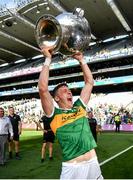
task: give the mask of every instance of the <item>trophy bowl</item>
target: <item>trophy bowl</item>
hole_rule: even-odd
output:
[[[46,47],[47,48],[51,49],[53,53],[59,52],[63,54],[64,55],[72,55],[79,51],[84,51],[89,45],[91,38],[91,32],[89,24],[85,17],[83,17],[84,13],[83,9],[78,8],[72,13],[65,12],[55,17],[49,14],[45,14],[39,18],[36,24],[35,32],[35,36],[38,44],[40,48]]]

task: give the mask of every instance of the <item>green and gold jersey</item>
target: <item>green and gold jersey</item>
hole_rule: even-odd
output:
[[[86,108],[80,99],[78,99],[74,104],[72,109],[68,110],[58,109],[60,108],[55,108],[54,113],[49,119],[51,121],[50,124],[52,130],[55,134],[60,144],[63,151],[63,155],[64,161],[67,161],[77,157],[83,154],[96,147],[96,144],[91,132],[90,129],[87,118],[86,117]]]

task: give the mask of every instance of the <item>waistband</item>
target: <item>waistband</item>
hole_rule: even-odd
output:
[[[71,163],[66,162],[62,162],[62,166],[66,166],[79,165],[90,163],[93,163],[91,162],[97,161],[97,156],[94,157],[86,161],[78,162],[75,161]]]

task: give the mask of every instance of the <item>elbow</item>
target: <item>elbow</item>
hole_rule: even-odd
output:
[[[39,88],[39,94],[44,94],[48,92],[48,87],[44,86],[38,86]]]
[[[94,79],[92,77],[91,81],[89,78],[86,82],[86,84],[91,85],[93,88],[94,84]]]
[[[48,91],[48,87],[47,83],[42,82],[44,83],[39,82],[38,85],[39,92],[43,92]]]

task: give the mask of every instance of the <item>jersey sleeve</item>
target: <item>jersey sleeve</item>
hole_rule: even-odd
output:
[[[83,109],[86,110],[86,106],[82,100],[83,99],[79,98],[75,101],[74,106],[82,106]]]
[[[20,123],[21,119],[19,115],[17,115],[17,118]]]
[[[47,120],[50,122],[51,122],[56,114],[56,112],[57,108],[55,106],[52,113],[50,116],[48,116],[46,115]]]

